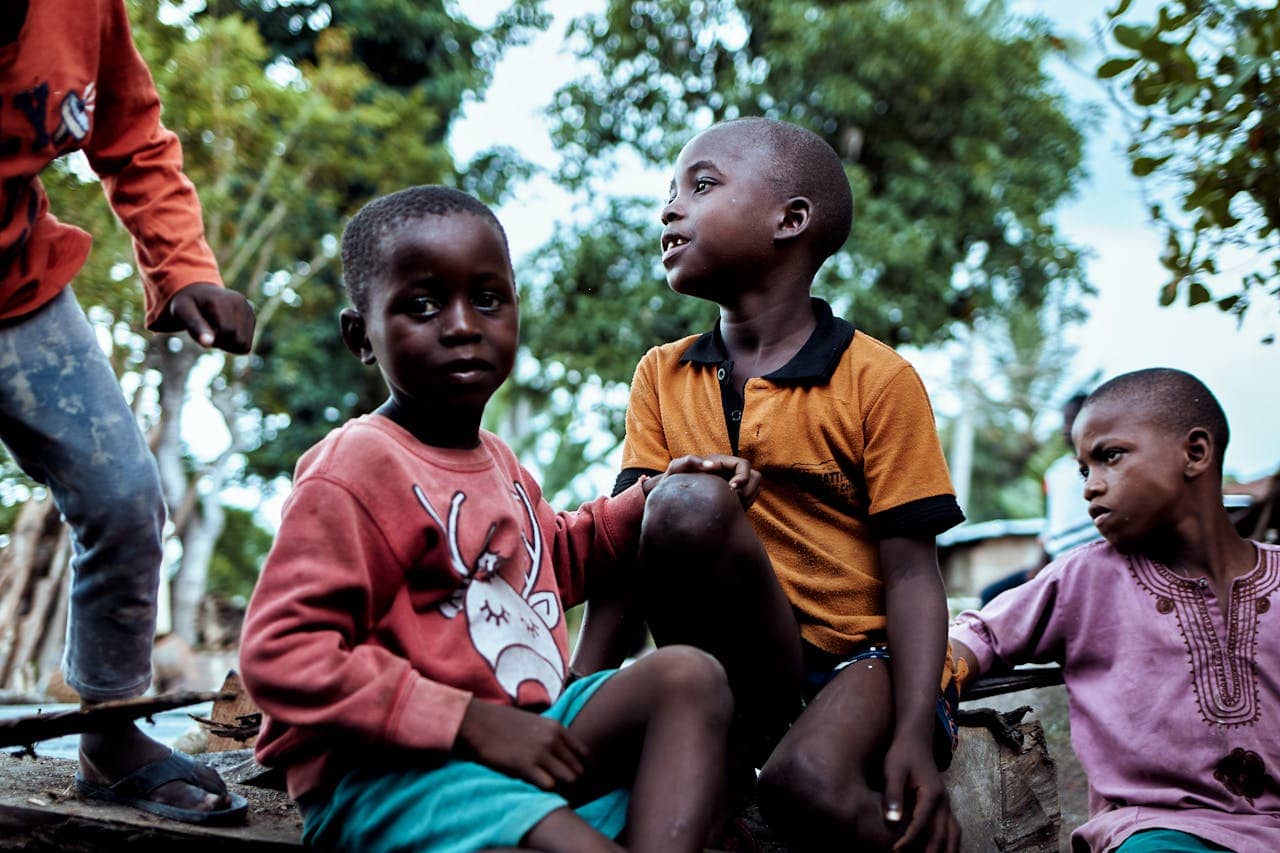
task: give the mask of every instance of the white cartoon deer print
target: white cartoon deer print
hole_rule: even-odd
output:
[[[541,684],[554,702],[563,689],[565,674],[563,658],[551,632],[560,620],[560,606],[555,593],[548,591],[532,593],[540,571],[543,543],[534,510],[523,487],[516,483],[513,492],[523,505],[529,520],[532,541],[521,532],[521,538],[529,563],[519,592],[497,571],[505,558],[489,549],[497,525],[491,525],[481,552],[470,565],[462,555],[458,543],[458,521],[465,494],[457,491],[452,497],[447,523],[442,519],[419,486],[412,487],[417,499],[438,527],[446,533],[453,568],[465,584],[437,607],[449,620],[465,609],[472,643],[479,654],[487,661],[500,685],[514,700],[521,682],[532,681]]]

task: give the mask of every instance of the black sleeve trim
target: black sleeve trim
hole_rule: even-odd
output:
[[[617,477],[613,488],[612,495],[615,496],[633,485],[643,476],[653,476],[663,472],[654,469],[640,468],[626,468],[621,471]]]
[[[935,536],[963,522],[965,517],[953,495],[938,495],[912,501],[870,516],[871,525],[879,538],[907,537],[914,538]]]

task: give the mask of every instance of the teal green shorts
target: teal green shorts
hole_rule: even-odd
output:
[[[569,806],[565,798],[471,761],[451,761],[426,770],[360,768],[343,777],[329,796],[308,802],[302,810],[304,820],[303,843],[309,846],[364,853],[386,853],[429,850],[438,853],[518,846],[523,837],[551,812]],[[625,827],[630,792],[620,788],[573,810],[604,835],[615,839]],[[570,684],[555,703],[541,715],[569,725],[601,685],[616,671],[610,670],[583,677]]]
[[[1139,831],[1130,836],[1116,849],[1116,853],[1219,853],[1228,849],[1194,835],[1179,831],[1163,829]]]

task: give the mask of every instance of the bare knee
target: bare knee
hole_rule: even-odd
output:
[[[641,534],[644,547],[693,548],[712,546],[722,541],[730,528],[742,520],[742,508],[737,496],[722,478],[708,474],[676,474],[664,478],[647,498]]]
[[[721,664],[712,655],[688,645],[672,645],[658,649],[634,665],[650,668],[654,695],[658,701],[674,702],[684,707],[699,709],[709,722],[727,727],[732,717],[733,700],[727,676]]]
[[[789,836],[806,837],[812,835],[853,839],[873,834],[874,827],[868,826],[867,798],[872,793],[863,789],[851,791],[840,770],[827,751],[802,746],[788,750],[785,745],[766,762],[759,776],[757,792],[761,808],[769,822]]]

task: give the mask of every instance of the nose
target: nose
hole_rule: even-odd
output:
[[[479,314],[468,299],[455,299],[447,303],[440,313],[439,318],[442,340],[447,343],[464,343],[479,339],[480,335]]]
[[[660,220],[663,225],[666,225],[682,216],[677,206],[678,202],[678,197],[674,197],[664,205],[660,214]]]
[[[1085,478],[1083,495],[1086,501],[1091,501],[1105,492],[1105,484],[1101,477],[1092,470]]]

